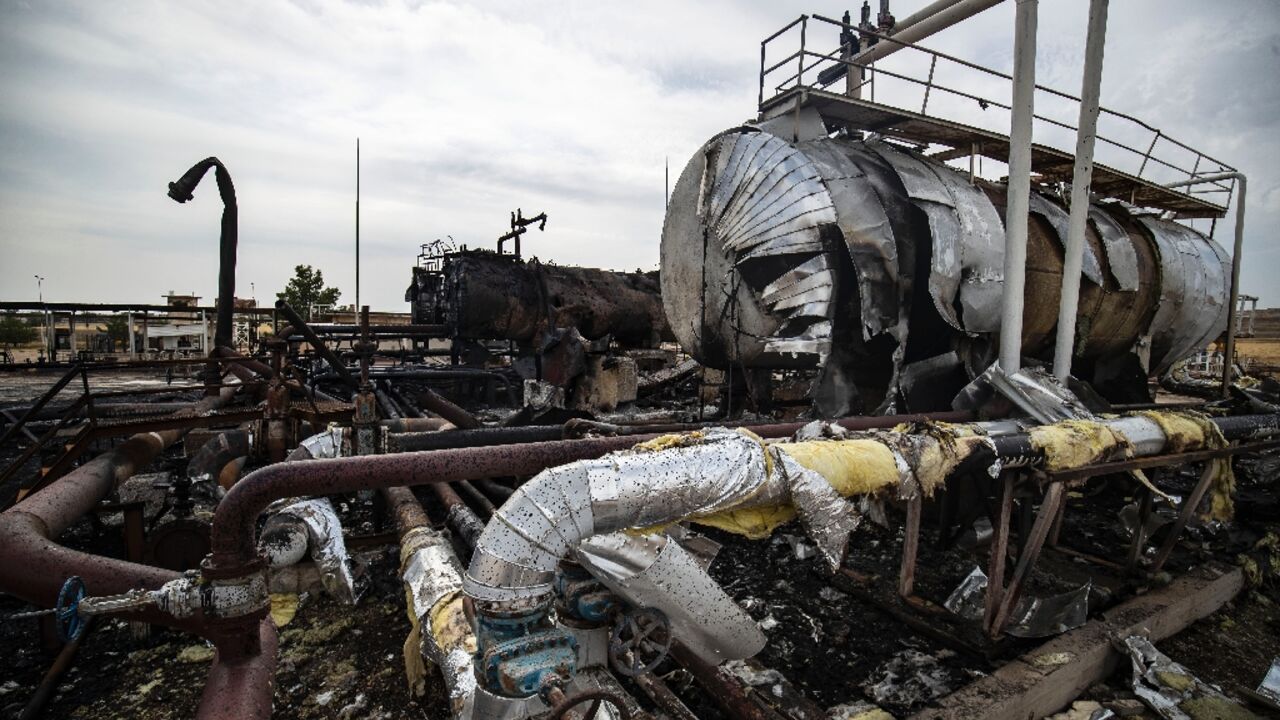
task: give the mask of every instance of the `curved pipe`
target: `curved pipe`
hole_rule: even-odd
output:
[[[425,485],[434,483],[534,475],[549,467],[583,459],[592,459],[658,436],[654,433],[620,437],[579,439],[472,448],[454,448],[420,452],[340,458],[316,463],[279,463],[258,469],[241,479],[221,501],[215,513],[211,537],[214,567],[237,568],[251,562],[255,556],[254,530],[258,515],[274,500],[303,494],[320,495],[386,487]],[[890,428],[900,423],[969,416],[963,412],[890,416],[850,417],[837,422],[847,429]],[[787,436],[801,428],[805,423],[752,426],[754,433],[766,438]],[[465,431],[452,431],[440,435],[454,435]]]
[[[219,279],[219,291],[214,346],[218,348],[232,345],[233,335],[233,319],[238,233],[238,208],[234,186],[226,167],[215,157],[209,157],[195,164],[175,182],[169,183],[168,196],[180,204],[193,199],[193,191],[210,168],[215,168],[215,178],[220,196],[224,206],[221,223]]]
[[[584,540],[630,529],[659,527],[690,518],[705,518],[725,511],[795,503],[797,510],[814,489],[795,480],[817,480],[831,494],[843,469],[838,464],[821,474],[824,462],[809,467],[791,451],[772,453],[772,449],[824,445],[829,441],[775,445],[767,451],[758,440],[729,430],[707,432],[706,441],[649,452],[622,453],[548,469],[522,485],[494,515],[476,545],[463,587],[475,601],[519,605],[537,604],[549,596],[558,563],[573,554]],[[1148,417],[1132,416],[1100,421],[1126,439],[1134,457],[1154,456],[1164,452],[1169,442],[1160,424]],[[1044,450],[1035,445],[1032,432],[996,436],[974,446],[987,465],[1004,458],[1044,459]],[[1280,414],[1212,418],[1226,440],[1269,436],[1280,430]],[[922,458],[896,451],[882,486],[895,486],[905,477],[929,471]],[[802,521],[821,547],[824,543],[817,533],[844,532],[831,521],[841,515],[838,505],[822,515],[820,524]],[[890,451],[892,441],[861,438],[839,442],[880,444]],[[842,549],[833,563],[837,568],[844,555]]]
[[[0,590],[44,607],[53,606],[65,577],[79,574],[92,594],[101,595],[122,593],[138,587],[153,589],[180,576],[174,572],[77,551],[60,546],[54,540],[87,514],[122,482],[154,460],[157,455],[185,435],[185,429],[135,434],[111,452],[102,454],[0,514]],[[201,413],[218,408],[230,400],[236,388],[226,387],[218,395],[205,398],[194,406],[194,412]],[[160,615],[147,620],[172,625],[174,620]],[[43,568],[41,573],[30,572],[33,567]]]

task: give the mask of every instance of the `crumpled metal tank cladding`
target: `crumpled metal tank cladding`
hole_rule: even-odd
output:
[[[787,367],[819,365],[828,352],[835,279],[833,245],[840,237],[833,203],[816,167],[805,155],[775,136],[750,128],[738,128],[714,137],[689,161],[672,194],[662,239],[662,283],[665,311],[676,338],[700,363],[723,368],[731,361],[749,366]]]
[[[662,238],[662,294],[667,317],[678,342],[700,362],[715,367],[821,367],[838,361],[831,338],[893,336],[876,346],[888,362],[901,362],[901,342],[918,361],[948,350],[931,337],[913,338],[907,323],[935,313],[952,350],[972,359],[969,370],[976,373],[998,331],[1003,284],[1005,186],[981,181],[974,185],[966,174],[895,144],[820,136],[796,142],[747,125],[713,137],[688,163],[671,196]],[[1150,370],[1156,373],[1217,335],[1224,327],[1228,257],[1216,242],[1191,228],[1147,215],[1116,201],[1091,205],[1087,227],[1075,353],[1086,378],[1095,362],[1150,351]],[[1023,337],[1024,355],[1051,360],[1056,329],[1068,211],[1056,198],[1032,193]],[[904,208],[920,220],[902,221]],[[897,177],[886,184],[883,172]]]

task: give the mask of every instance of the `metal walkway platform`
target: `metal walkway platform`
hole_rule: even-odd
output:
[[[813,108],[831,128],[840,126],[870,132],[923,148],[937,146],[929,156],[940,161],[979,156],[1008,163],[1009,136],[928,114],[930,93],[943,93],[1008,110],[1008,103],[941,85],[933,80],[939,61],[1010,82],[1010,75],[864,28],[816,15],[803,15],[762,42],[759,96],[760,118],[779,117],[798,109]],[[1151,137],[1146,151],[1098,134],[1097,139],[1131,159],[1136,172],[1128,172],[1094,162],[1091,189],[1096,196],[1122,200],[1139,207],[1171,212],[1178,219],[1224,217],[1235,188],[1234,183],[1208,180],[1175,190],[1148,176],[1154,173],[1193,179],[1235,169],[1171,137],[1135,117],[1103,108],[1101,114]],[[861,62],[842,49],[821,53],[807,47],[806,30],[811,20],[847,34],[856,33],[864,43],[889,42],[929,58],[929,76],[919,78]],[[1061,149],[1035,143],[1032,147],[1033,182],[1071,182],[1074,154]],[[875,83],[894,82],[900,87],[917,87],[924,93],[918,111],[861,98],[862,91],[869,87],[870,97],[875,98]],[[798,33],[798,48],[772,65],[765,66],[770,42],[786,42]],[[846,77],[855,67],[868,77],[847,95],[825,89]],[[1078,104],[1080,98],[1037,84],[1036,91]],[[1035,115],[1036,121],[1074,132],[1077,128],[1062,120]],[[790,67],[795,72],[776,84],[767,78]],[[1172,155],[1195,160],[1191,168],[1180,166]],[[1205,198],[1213,194],[1222,204]]]
[[[975,154],[1002,162],[1008,162],[1009,138],[994,132],[814,88],[793,88],[765,101],[761,108],[766,117],[781,115],[794,110],[797,97],[803,106],[815,109],[824,120],[834,120],[849,127],[876,133],[911,144],[935,144],[953,148],[930,154],[935,160],[946,161]],[[1227,208],[1196,196],[1173,190],[1095,162],[1091,190],[1099,196],[1119,199],[1137,206],[1172,211],[1179,218],[1219,218],[1226,213]],[[1073,154],[1034,143],[1032,149],[1032,170],[1042,182],[1070,181],[1074,162]]]

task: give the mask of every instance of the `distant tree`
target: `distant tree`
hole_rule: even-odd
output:
[[[39,334],[37,329],[29,325],[19,316],[12,314],[6,314],[0,317],[0,346],[8,348],[29,343],[35,341]]]
[[[113,348],[117,342],[127,350],[129,347],[129,336],[128,319],[126,315],[121,315],[117,314],[107,318],[104,324],[106,329],[106,334],[111,341]]]
[[[309,265],[297,265],[295,269],[295,275],[288,283],[282,292],[277,293],[277,298],[284,300],[306,320],[311,321],[311,309],[313,305],[333,306],[342,293],[336,288],[326,287],[321,271]]]

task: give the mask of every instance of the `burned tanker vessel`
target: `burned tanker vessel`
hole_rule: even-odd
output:
[[[1146,151],[1121,143],[1117,163],[1092,163],[1097,84],[1086,79],[1082,99],[1025,82],[1035,0],[1018,1],[1019,52],[1012,77],[920,46],[920,39],[1000,2],[940,0],[899,21],[883,0],[876,18],[865,3],[860,22],[804,14],[762,42],[757,119],[716,134],[692,155],[669,196],[657,274],[562,266],[521,253],[548,218],[516,211],[495,249],[424,244],[405,296],[412,316],[375,324],[368,308],[320,323],[282,300],[269,313],[278,326],[256,344],[235,339],[236,198],[227,167],[210,157],[170,186],[170,197],[184,203],[212,167],[224,206],[215,347],[201,357],[66,364],[27,405],[0,408],[0,591],[15,680],[0,683],[0,708],[81,718],[107,709],[140,717],[516,720],[846,720],[1081,717],[1248,717],[1244,702],[1267,703],[1267,680],[1247,698],[1235,690],[1274,641],[1274,601],[1280,601],[1277,464],[1280,406],[1273,379],[1241,377],[1232,362],[1242,225],[1231,253],[1187,221],[1226,217],[1232,196],[1243,209],[1244,175],[1200,151],[1188,168],[1162,152],[1159,130]],[[1151,380],[1222,337],[1228,359],[1208,401],[1153,402]],[[1031,143],[1030,91],[1072,98],[1081,111],[1078,153]],[[926,112],[945,94],[1010,111],[1008,134]],[[950,63],[1009,81],[1011,98],[984,98],[935,82],[934,66]],[[155,388],[100,391],[91,375],[168,372]],[[899,73],[885,58],[897,52],[923,54],[928,78]],[[984,178],[980,158],[1008,165],[1008,178]],[[185,364],[202,368],[193,384],[168,384]],[[63,674],[78,656],[98,672]],[[924,93],[905,102],[890,80]],[[1196,624],[1235,601],[1231,616]]]
[[[995,360],[1003,295],[1005,186],[971,177],[889,138],[829,126],[813,106],[757,124],[731,129],[708,141],[687,165],[674,190],[662,240],[662,290],[671,326],[684,349],[707,366],[752,369],[814,369],[812,396],[821,416],[939,409]],[[1231,259],[1214,240],[1184,225],[1118,200],[1090,203],[1072,373],[1117,401],[1148,401],[1146,381],[1219,336],[1226,327]],[[1061,199],[1036,188],[1031,194],[1022,344],[1026,357],[1052,361],[1069,220]]]

